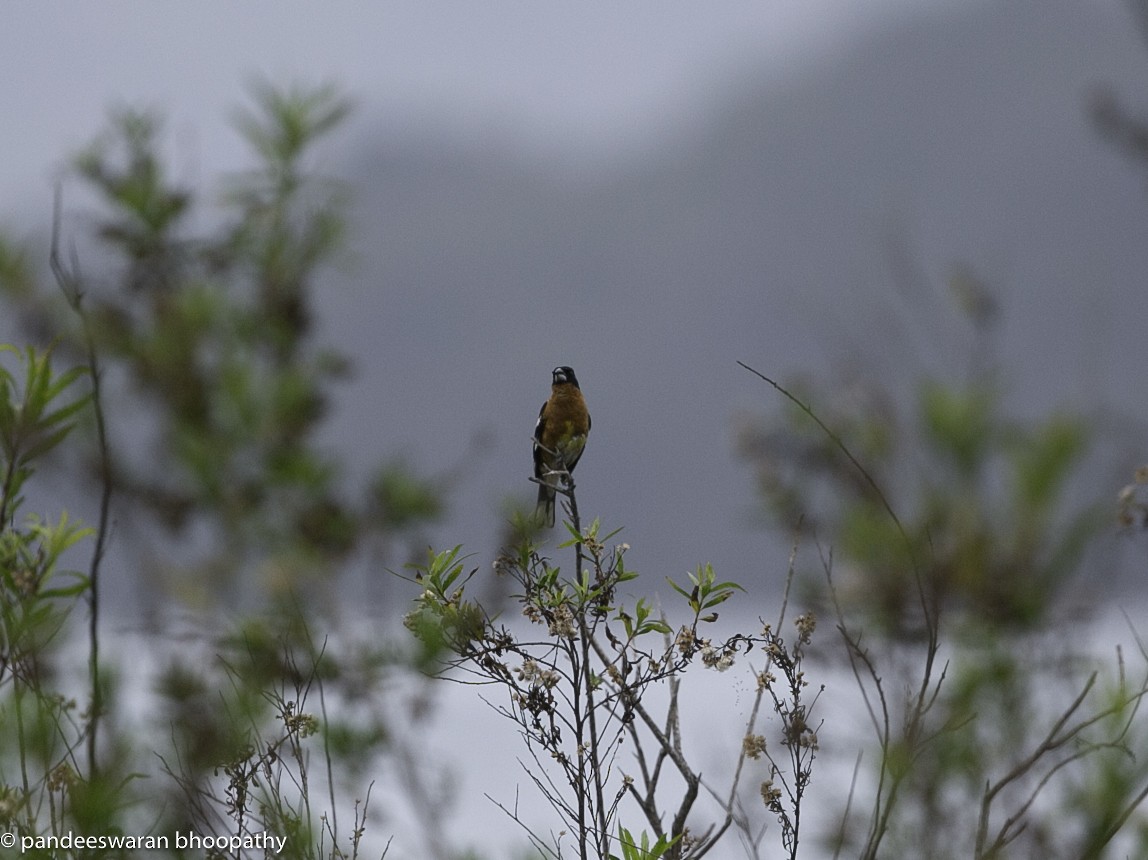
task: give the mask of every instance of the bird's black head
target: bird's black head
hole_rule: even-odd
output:
[[[561,366],[555,368],[553,372],[553,384],[557,385],[567,383],[571,384],[576,387],[580,387],[578,381],[572,368],[568,366]]]

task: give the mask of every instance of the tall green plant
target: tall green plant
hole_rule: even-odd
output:
[[[913,417],[899,415],[888,392],[845,398],[790,391],[753,370],[785,395],[788,413],[782,420],[744,427],[740,445],[774,514],[802,523],[817,541],[832,548],[813,592],[831,608],[877,744],[867,773],[856,776],[855,789],[873,803],[858,810],[850,793],[836,851],[866,858],[910,854],[921,858],[1093,857],[1127,844],[1148,789],[1148,771],[1137,765],[1140,703],[1148,690],[1148,675],[1128,670],[1120,653],[1110,662],[1088,651],[1085,619],[1065,617],[1061,595],[1103,520],[1101,505],[1079,502],[1071,480],[1083,465],[1089,433],[1083,420],[1063,413],[1029,424],[1004,417],[1000,391],[989,368],[961,385],[922,380]],[[1122,774],[1101,792],[1102,775]],[[1086,801],[1080,785],[1094,785],[1098,791]]]
[[[851,399],[798,391],[840,436],[834,440],[804,410],[791,402],[782,420],[743,426],[739,450],[757,478],[761,494],[780,523],[796,523],[830,543],[852,578],[843,584],[853,605],[860,605],[892,636],[918,639],[925,631],[918,587],[927,601],[954,612],[951,621],[1009,629],[1030,629],[1046,622],[1105,516],[1099,503],[1079,504],[1071,483],[1087,452],[1089,434],[1084,420],[1063,412],[1029,424],[1002,415],[1000,390],[986,378],[955,386],[927,378],[920,383],[914,416],[899,415],[887,406],[893,400],[887,392]],[[856,413],[821,404],[859,403]]]
[[[72,612],[89,590],[89,577],[66,566],[70,550],[93,533],[62,512],[54,519],[28,512],[25,493],[39,464],[72,433],[90,398],[77,390],[84,368],[54,372],[50,352],[0,345],[0,382],[0,467],[4,476],[0,490],[0,735],[10,740],[0,752],[0,826],[19,836],[59,831],[83,818],[92,805],[84,802],[75,808],[59,804],[60,797],[86,775],[90,783],[96,781],[83,757],[85,736],[95,730],[98,704],[92,700],[82,709],[58,680],[62,666],[60,652]]]
[[[118,383],[107,392],[110,423],[107,456],[118,503],[165,530],[164,541],[195,532],[199,549],[151,554],[169,560],[141,578],[148,591],[157,578],[196,603],[222,606],[258,594],[284,600],[301,588],[320,601],[351,556],[375,536],[413,529],[441,514],[442,497],[434,483],[392,463],[380,463],[359,486],[351,486],[337,459],[316,438],[329,409],[331,387],[351,371],[347,357],[314,343],[315,290],[340,248],[344,232],[345,187],[308,171],[311,150],[347,116],[348,104],[331,88],[281,90],[258,85],[253,109],[238,113],[237,125],[256,158],[256,168],[230,178],[223,191],[222,228],[205,234],[192,233],[197,195],[172,180],[159,154],[161,123],[153,113],[118,113],[110,130],[77,159],[77,176],[102,204],[94,223],[95,254],[111,253],[107,274],[87,275],[77,263],[72,286],[82,294],[85,318],[107,375]],[[31,330],[55,331],[68,354],[84,355],[80,323],[57,291],[38,289],[15,262],[0,284]],[[133,542],[146,542],[156,533],[131,517]]]
[[[56,355],[88,369],[95,391],[98,434],[68,445],[70,488],[114,501],[114,528],[102,531],[97,557],[112,530],[118,567],[129,567],[128,583],[164,631],[173,616],[172,597],[194,613],[182,616],[179,644],[159,633],[145,645],[156,677],[146,719],[125,715],[117,698],[117,676],[141,670],[149,661],[103,664],[108,625],[98,623],[96,577],[53,572],[63,550],[84,535],[68,519],[16,526],[22,490],[39,459],[62,440],[89,399],[63,397],[85,371],[51,374],[44,353],[28,351],[26,384],[4,371],[2,538],[7,586],[0,713],[13,731],[0,733],[0,761],[19,763],[4,773],[0,815],[17,815],[22,833],[47,837],[68,826],[81,835],[130,830],[161,836],[182,832],[230,840],[229,856],[250,856],[250,841],[265,832],[288,841],[283,857],[324,858],[359,856],[370,794],[361,788],[388,753],[387,711],[393,674],[404,670],[395,650],[372,631],[366,640],[331,621],[339,613],[333,598],[347,569],[385,537],[390,542],[440,515],[444,499],[437,483],[395,463],[381,463],[354,485],[337,457],[318,441],[333,386],[351,370],[347,358],[314,342],[314,294],[342,246],[345,188],[309,168],[314,146],[343,122],[349,105],[334,89],[255,87],[252,109],[238,113],[237,126],[254,153],[253,169],[226,179],[221,210],[205,213],[198,191],[175,182],[161,154],[163,126],[154,112],[121,111],[107,132],[81,154],[59,198],[50,270],[55,282],[42,280],[27,253],[0,239],[0,295],[31,339],[52,338]],[[76,629],[68,619],[85,596],[91,605],[88,665],[92,702],[84,709],[54,677],[77,669],[56,661],[56,645]],[[66,210],[76,182],[98,203],[94,213],[79,223]],[[80,851],[52,856],[121,856]]]

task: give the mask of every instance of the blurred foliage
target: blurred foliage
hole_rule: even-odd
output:
[[[907,407],[882,383],[843,385],[828,392],[798,385],[787,388],[786,411],[776,419],[743,421],[737,441],[772,518],[817,540],[824,568],[809,586],[810,597],[836,613],[848,660],[875,729],[877,748],[849,808],[863,795],[874,803],[846,813],[833,851],[849,856],[951,858],[1142,856],[1146,848],[1139,810],[1148,786],[1140,712],[1148,677],[1132,678],[1119,652],[1115,664],[1092,652],[1083,616],[1064,617],[1066,589],[1091,542],[1112,518],[1109,506],[1081,500],[1080,486],[1091,434],[1086,420],[1062,410],[1027,422],[1008,417],[1000,369],[984,362],[997,317],[997,304],[983,286],[964,275],[948,285],[977,336],[978,354],[967,380],[918,379]],[[1129,520],[1136,518],[1134,488],[1123,493]]]
[[[1137,116],[1122,104],[1110,87],[1101,87],[1093,93],[1089,107],[1091,118],[1098,131],[1115,145],[1119,147],[1131,158],[1144,164],[1148,164],[1148,121],[1142,116]]]
[[[256,85],[253,108],[237,115],[237,126],[255,153],[255,168],[226,180],[221,212],[197,213],[198,194],[173,181],[162,157],[162,126],[154,113],[116,113],[109,131],[77,157],[68,195],[96,201],[78,237],[64,236],[65,214],[58,208],[51,261],[55,284],[39,273],[30,253],[0,236],[0,299],[32,342],[51,343],[51,349],[3,347],[0,357],[0,825],[24,837],[194,833],[250,840],[264,831],[287,838],[285,858],[358,857],[367,824],[371,782],[393,749],[390,719],[408,700],[394,682],[407,672],[405,658],[374,631],[333,624],[340,579],[356,559],[401,539],[443,514],[442,486],[395,461],[381,462],[352,487],[341,460],[317,441],[334,385],[350,373],[346,357],[314,344],[315,294],[321,273],[342,247],[345,190],[306,168],[313,146],[345,118],[349,105],[332,88],[282,89]],[[37,468],[67,470],[71,491],[114,506],[118,554],[128,557],[138,589],[180,596],[200,613],[183,616],[170,604],[159,609],[159,632],[100,648],[98,548],[88,574],[66,570],[65,562],[102,543],[65,513],[53,521],[25,513],[27,487]],[[33,849],[24,856],[95,858],[128,856],[123,849]],[[86,666],[77,677],[77,606],[90,609]],[[241,847],[209,856],[265,856]],[[421,770],[398,778],[414,788]],[[147,678],[151,692],[125,688]],[[73,366],[57,373],[50,358]]]
[[[92,533],[61,515],[56,523],[22,512],[23,489],[34,472],[36,460],[57,446],[74,429],[77,413],[87,405],[88,397],[75,393],[75,384],[83,372],[77,368],[60,374],[53,372],[49,355],[29,348],[24,354],[3,346],[0,356],[15,355],[24,367],[23,379],[0,365],[0,444],[3,450],[3,483],[0,487],[0,595],[0,683],[17,679],[31,689],[37,689],[47,667],[41,660],[47,654],[63,628],[77,597],[86,591],[87,577],[59,569],[66,550]]]
[[[237,125],[258,159],[256,168],[229,179],[223,194],[222,227],[203,236],[191,232],[195,194],[172,180],[159,154],[161,122],[151,113],[120,112],[107,133],[77,158],[77,175],[100,204],[91,227],[97,245],[85,255],[108,262],[98,277],[74,270],[97,351],[110,378],[126,383],[110,389],[106,409],[111,428],[108,454],[119,509],[147,515],[174,536],[195,534],[203,553],[161,572],[184,571],[174,585],[201,605],[227,604],[244,594],[239,584],[256,582],[277,598],[308,586],[315,595],[330,594],[330,580],[370,535],[392,535],[439,517],[444,503],[434,483],[395,463],[379,464],[361,488],[349,487],[339,461],[316,440],[328,411],[330,386],[350,373],[347,357],[313,343],[316,278],[339,250],[344,232],[344,189],[337,183],[310,175],[304,165],[316,141],[338,126],[349,105],[331,89],[281,91],[258,85],[253,110],[239,113]],[[53,285],[40,286],[19,252],[5,245],[0,257],[0,293],[20,315],[28,334],[51,333],[61,353],[80,356],[80,322]]]
[[[1129,672],[1119,651],[1115,659],[1088,653],[1075,629],[1037,637],[987,636],[949,652],[932,700],[907,705],[914,730],[901,732],[894,726],[877,771],[890,787],[878,854],[860,850],[871,824],[863,812],[847,820],[840,844],[864,857],[909,856],[924,858],[1087,858],[1144,856],[1148,846],[1141,807],[1148,790],[1148,769],[1141,705],[1148,688],[1148,674]],[[900,670],[888,680],[890,692],[909,674]]]
[[[838,438],[828,435],[807,410],[790,401],[778,419],[743,421],[737,437],[738,452],[754,473],[760,494],[780,525],[800,528],[833,549],[839,584],[849,605],[862,608],[890,637],[914,639],[923,637],[928,607],[951,609],[971,625],[1020,630],[1045,624],[1088,543],[1107,518],[1099,503],[1081,505],[1071,483],[1087,455],[1090,434],[1085,420],[1063,411],[1029,423],[1004,415],[1005,394],[989,372],[960,383],[921,379],[910,415],[897,408],[894,396],[879,386],[850,385],[827,393],[796,384],[791,390]]]

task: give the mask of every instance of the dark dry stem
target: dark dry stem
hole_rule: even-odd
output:
[[[865,860],[876,860],[880,846],[887,832],[907,770],[902,768],[896,773],[890,773],[890,756],[892,749],[892,725],[883,682],[867,649],[862,647],[860,636],[850,634],[832,576],[831,560],[820,552],[833,607],[838,621],[837,628],[845,644],[850,667],[873,724],[881,752],[877,789],[874,795],[869,834],[861,857]],[[921,738],[920,729],[925,716],[936,700],[945,677],[944,671],[934,683],[932,676],[935,656],[939,648],[939,635],[935,625],[937,616],[930,614],[925,617],[929,628],[926,663],[915,699],[917,704],[907,717],[904,735],[911,748],[911,758],[915,759],[926,740]],[[876,692],[880,707],[880,717],[876,712],[863,674],[867,676]],[[926,695],[932,687],[932,695]]]
[[[505,805],[486,792],[483,796],[502,811],[525,831],[529,840],[540,853],[545,854],[557,859],[561,857],[561,850],[558,838],[554,837],[554,849],[547,845],[543,841],[518,814],[518,794],[516,788],[515,802],[513,811],[508,809]]]
[[[1087,745],[1051,766],[1028,798],[1015,813],[1004,822],[991,846],[985,847],[992,802],[1008,785],[1028,775],[1048,754],[1057,750],[1077,738],[1089,727],[1120,712],[1129,705],[1137,703],[1148,695],[1148,687],[1143,687],[1136,693],[1070,726],[1068,724],[1072,717],[1084,704],[1098,677],[1098,672],[1093,672],[1077,696],[1061,714],[1040,744],[1026,757],[995,783],[987,784],[982,799],[976,844],[976,858],[990,857],[1018,836],[1023,826],[1013,832],[1015,826],[1053,775],[1068,764],[1104,749],[1122,749],[1119,735],[1114,741]],[[1148,794],[1146,789],[1136,798],[1136,803]],[[1132,806],[1124,811],[1124,818],[1131,813]],[[1109,839],[1117,832],[1111,831]]]
[[[98,766],[98,727],[103,708],[99,660],[100,570],[106,547],[111,499],[113,488],[110,451],[101,392],[101,370],[89,319],[82,307],[83,294],[78,273],[78,265],[74,259],[70,270],[64,266],[60,256],[60,223],[62,211],[62,187],[58,182],[55,189],[50,252],[50,266],[58,286],[70,306],[80,319],[83,334],[85,354],[92,385],[92,401],[96,428],[101,488],[95,545],[89,567],[89,663],[91,706],[87,736],[87,750],[89,778],[94,780]]]

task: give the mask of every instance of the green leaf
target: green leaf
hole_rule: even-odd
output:
[[[440,488],[430,481],[417,478],[404,464],[396,462],[383,467],[375,477],[371,487],[372,499],[381,525],[385,528],[398,530],[411,527],[419,523],[432,522],[441,517],[444,509]]]
[[[938,453],[950,461],[962,478],[970,478],[983,466],[993,439],[994,414],[996,402],[995,392],[985,386],[975,386],[965,390],[957,390],[934,381],[928,381],[923,386],[921,396],[922,417],[926,436]]]
[[[1066,478],[1079,462],[1087,447],[1087,432],[1080,423],[1069,418],[1057,416],[1053,418],[1036,432],[1018,440],[1013,453],[1019,501],[1023,509],[1039,512],[1051,507],[1056,501]]]
[[[677,842],[680,837],[669,839],[664,835],[660,836],[654,844],[650,845],[650,836],[646,831],[642,832],[640,841],[636,841],[630,831],[619,825],[618,842],[622,849],[622,860],[660,860],[669,849]],[[611,854],[611,860],[619,860],[618,856]]]
[[[47,598],[58,598],[75,597],[87,592],[90,586],[90,581],[88,577],[74,572],[75,581],[73,585],[44,589],[40,591],[40,596]]]
[[[32,460],[46,453],[56,447],[74,428],[70,425],[58,429],[54,432],[42,437],[35,442],[29,445],[22,453],[23,460]]]

